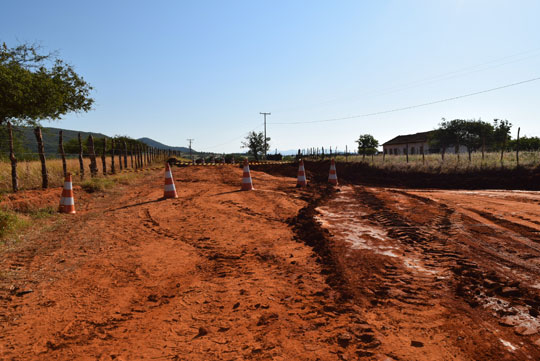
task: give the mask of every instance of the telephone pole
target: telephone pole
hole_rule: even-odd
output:
[[[269,112],[260,112],[260,114],[264,116],[264,158],[266,161],[267,150],[266,152],[267,147],[266,126],[266,116],[272,114]]]
[[[193,162],[192,151],[192,146],[191,148],[192,142],[195,140],[193,139],[187,139],[187,140],[189,143],[190,158]]]

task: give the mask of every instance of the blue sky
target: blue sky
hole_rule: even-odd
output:
[[[242,138],[249,130],[262,130],[262,112],[270,112],[267,129],[273,151],[321,146],[352,147],[360,134],[371,133],[382,143],[397,135],[434,129],[442,118],[508,119],[526,135],[540,136],[540,80],[463,99],[398,112],[331,122],[292,124],[277,123],[305,122],[377,112],[429,102],[540,77],[540,1],[457,0],[305,1],[57,1],[3,1],[0,17],[0,40],[12,46],[22,42],[38,42],[47,50],[55,50],[94,86],[95,109],[89,113],[68,115],[60,121],[44,124],[72,129],[151,138],[170,145],[187,145],[186,138],[194,138],[194,148],[218,152],[239,152]]]

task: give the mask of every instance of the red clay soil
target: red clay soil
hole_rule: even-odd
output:
[[[33,227],[17,244],[8,241],[1,254],[0,305],[0,360],[135,360],[149,359],[190,360],[338,360],[341,354],[352,358],[359,346],[345,348],[340,345],[349,342],[347,330],[354,326],[359,336],[370,333],[351,303],[348,312],[341,311],[344,305],[336,304],[339,294],[326,285],[319,258],[309,246],[297,241],[287,222],[305,205],[306,191],[296,190],[294,179],[252,172],[256,192],[238,192],[243,170],[229,166],[174,168],[174,172],[179,198],[163,200],[163,173],[155,171],[130,186],[122,186],[105,194],[94,193],[88,203],[81,207],[77,202],[80,191],[76,193],[77,215],[62,215],[43,221],[42,227]]]
[[[333,255],[357,305],[362,307],[361,318],[367,321],[376,331],[375,336],[382,342],[377,351],[397,360],[540,360],[540,227],[540,192],[407,190],[372,188],[358,186],[344,186],[338,194],[319,208],[319,220],[330,233],[329,237]]]
[[[539,306],[540,217],[538,193],[498,192],[416,191],[346,186],[336,190],[318,184],[303,190],[294,188],[295,178],[252,172],[256,192],[238,192],[243,170],[227,166],[173,168],[179,198],[163,200],[163,173],[157,171],[107,193],[76,194],[77,215],[61,215],[41,220],[15,242],[7,240],[0,253],[0,360],[458,360],[540,360],[540,343],[537,332]],[[276,173],[289,174],[294,166],[269,169]],[[27,192],[11,198],[11,204],[21,204]],[[56,206],[59,199],[50,199],[51,206]]]

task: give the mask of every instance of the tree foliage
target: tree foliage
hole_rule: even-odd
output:
[[[358,140],[355,141],[358,143],[358,150],[359,154],[362,154],[365,158],[365,155],[371,155],[376,153],[377,151],[377,147],[379,146],[379,142],[372,135],[368,134],[364,134],[359,136]]]
[[[23,44],[13,48],[8,48],[5,43],[0,48],[0,126],[8,120],[17,125],[34,125],[45,119],[57,119],[66,114],[72,112],[88,111],[92,108],[93,100],[90,96],[92,88],[85,80],[74,71],[73,67],[62,60],[52,53],[42,54],[39,47],[27,44]]]
[[[264,135],[262,132],[256,133],[255,131],[252,131],[245,137],[245,141],[242,142],[242,148],[248,148],[248,154],[252,155],[258,162],[259,156],[263,154],[269,150],[270,146],[269,142],[271,138],[269,137],[266,138],[266,150],[265,145]]]
[[[493,123],[493,144],[495,149],[500,150],[506,148],[507,145],[511,138],[510,132],[512,124],[505,120],[495,119]]]
[[[481,120],[469,120],[455,119],[447,122],[443,117],[443,121],[439,124],[439,128],[435,130],[430,140],[430,145],[435,148],[440,148],[443,156],[447,149],[454,146],[457,148],[462,145],[466,147],[469,155],[470,160],[471,153],[480,150],[494,150],[501,149],[509,141],[511,125],[508,121],[495,120],[493,124],[488,123]]]
[[[517,139],[514,139],[508,142],[507,149],[508,150],[516,150],[518,149],[522,151],[539,151],[540,149],[540,138],[538,137],[523,137],[519,139],[519,145]]]
[[[147,145],[144,143],[126,136],[116,136],[113,138],[107,138],[107,144],[106,153],[109,154],[112,148],[112,139],[115,143],[115,153],[124,153],[124,141],[127,145],[128,153],[131,150],[135,151],[137,146],[143,147],[141,149],[146,149]],[[78,139],[72,139],[64,143],[64,149],[66,154],[79,154],[79,146]],[[94,149],[96,154],[101,154],[103,151],[103,138],[93,138],[94,142]],[[84,155],[88,154],[88,137],[82,139],[83,151]]]

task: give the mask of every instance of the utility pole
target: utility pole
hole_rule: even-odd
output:
[[[266,116],[272,114],[269,112],[260,112],[260,114],[264,116],[264,158],[266,161],[266,155],[267,143],[266,138],[267,140],[266,133]]]
[[[187,139],[189,143],[190,158],[193,162],[192,151],[192,146],[191,148],[192,142],[195,140],[193,139]]]

